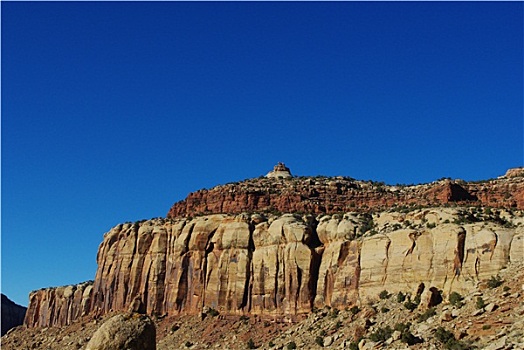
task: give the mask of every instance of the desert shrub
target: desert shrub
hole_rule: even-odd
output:
[[[401,333],[407,331],[411,327],[411,323],[409,322],[407,323],[399,323],[395,324],[394,329],[396,331],[400,331]]]
[[[449,331],[442,327],[438,327],[436,330],[435,334],[435,338],[440,342],[444,344],[448,342],[448,340],[452,339],[456,339],[455,338],[452,332]]]
[[[186,341],[185,344],[185,346],[189,348],[190,347],[194,344],[193,343],[189,341]]]
[[[293,341],[292,341],[288,343],[286,347],[286,349],[290,350],[295,349],[296,349],[296,343]]]
[[[337,321],[337,323],[335,325],[335,329],[338,329],[342,327],[342,323],[341,321]]]
[[[355,305],[355,306],[352,307],[349,311],[354,315],[360,312],[361,311],[359,307]]]
[[[383,342],[390,338],[393,331],[389,326],[387,326],[383,328],[378,328],[375,332],[371,333],[369,337],[371,341],[378,342]]]
[[[476,301],[476,305],[477,309],[482,309],[486,306],[485,302],[482,297],[478,296],[480,297],[477,297]]]
[[[449,350],[467,350],[471,348],[464,343],[457,340],[454,336],[452,332],[448,331],[442,327],[439,326],[436,330],[435,334],[435,338],[442,344],[444,349]]]
[[[410,330],[411,324],[410,322],[406,323],[398,323],[394,326],[394,330],[397,331],[401,332],[401,341],[409,345],[414,345],[422,342],[422,339],[416,337],[412,334]]]
[[[411,298],[408,298],[408,300],[404,302],[404,307],[409,310],[411,311],[415,310],[418,306],[418,303],[411,301]],[[416,302],[416,299],[415,300]]]
[[[386,307],[382,307],[381,310],[382,313],[386,313],[390,311],[391,310]]]
[[[407,296],[403,293],[399,291],[397,295],[397,302],[401,303],[405,301],[406,297]]]
[[[429,308],[429,309],[424,312],[424,313],[419,315],[418,318],[417,318],[419,322],[423,322],[430,318],[431,317],[437,314],[435,308]]]
[[[369,216],[365,218],[364,221],[360,227],[359,230],[360,235],[362,235],[366,233],[368,231],[373,229],[374,225],[373,218],[370,216]]]
[[[218,314],[220,313],[216,310],[212,308],[210,308],[207,313],[213,317],[220,315]]]
[[[359,350],[358,343],[359,342],[353,341],[349,344],[349,350]]]
[[[338,316],[339,312],[339,310],[335,308],[335,309],[332,310],[330,314],[331,319],[332,318],[336,318]]]
[[[390,295],[387,290],[383,290],[383,291],[379,293],[379,298],[385,300],[383,299],[388,299]]]
[[[427,223],[426,226],[428,229],[431,229],[436,227],[436,223]]]
[[[508,286],[504,286],[503,289],[504,292],[506,292],[510,291],[511,288]]]
[[[408,331],[401,333],[401,340],[404,344],[405,343],[410,346],[413,345],[424,342],[420,338],[415,336],[408,330]]]
[[[488,287],[492,289],[496,288],[503,284],[503,280],[498,276],[491,276],[487,283]]]
[[[488,325],[486,324],[482,326],[482,328],[483,330],[487,330],[491,329],[491,325]]]
[[[322,347],[324,346],[324,342],[323,337],[319,336],[318,335],[315,339],[315,343],[320,346]]]
[[[324,337],[328,334],[327,333],[323,328],[320,332],[320,336]]]
[[[250,349],[256,349],[255,343],[254,342],[252,338],[250,338],[247,343],[247,348]]]
[[[459,308],[463,306],[464,305],[463,301],[463,297],[458,293],[456,292],[452,292],[449,296],[449,300],[450,304]]]
[[[274,347],[275,345],[276,344],[272,341],[271,340],[268,344],[269,347]]]

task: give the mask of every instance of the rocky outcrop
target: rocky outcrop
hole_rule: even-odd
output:
[[[1,294],[1,334],[2,336],[10,330],[10,329],[23,324],[24,319],[27,308],[17,304],[12,301],[6,296],[3,294]]]
[[[518,175],[519,171],[510,172],[511,176],[507,176],[492,180],[477,182],[445,179],[422,185],[402,185],[390,186],[383,183],[355,180],[348,177],[306,177],[272,176],[283,171],[274,171],[264,177],[219,186],[190,193],[187,198],[173,205],[166,216],[174,218],[217,213],[238,214],[243,212],[294,213],[328,214],[355,211],[364,212],[382,211],[394,207],[426,207],[446,205],[462,205],[489,206],[497,208],[509,208],[524,209],[524,177]]]
[[[316,216],[292,214],[276,215],[248,214],[232,215],[218,214],[194,218],[160,219],[118,225],[105,234],[97,256],[98,268],[93,284],[55,288],[33,292],[25,323],[28,327],[63,325],[84,314],[104,315],[112,311],[139,311],[159,316],[201,313],[212,308],[225,315],[259,315],[263,317],[297,319],[325,305],[340,308],[375,298],[383,290],[415,293],[437,288],[447,294],[452,290],[465,291],[474,287],[479,281],[495,275],[507,264],[523,262],[522,215],[503,210],[470,208],[439,208],[416,209],[408,212],[352,213]]]
[[[291,178],[292,176],[289,168],[284,165],[286,164],[279,162],[274,168],[273,170],[269,172],[266,176],[268,178]]]
[[[87,315],[90,311],[90,302],[92,287],[92,281],[88,281],[77,285],[71,285],[67,286],[43,289],[31,292],[29,297],[30,301],[28,309],[25,317],[24,324],[30,326],[34,326],[38,325],[45,326],[51,325],[62,326],[69,324],[74,320],[82,316]]]

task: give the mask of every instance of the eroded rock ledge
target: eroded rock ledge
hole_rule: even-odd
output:
[[[286,176],[267,176],[219,186],[209,189],[203,189],[189,194],[185,199],[174,204],[166,216],[173,218],[222,213],[237,214],[244,212],[264,212],[328,214],[353,211],[366,212],[384,211],[393,207],[413,206],[426,207],[446,205],[489,206],[499,208],[509,208],[524,209],[524,170],[516,168],[508,170],[507,174],[497,179],[475,182],[468,182],[460,180],[443,179],[428,184],[391,186],[378,182],[356,180],[348,177],[291,177],[290,173]],[[275,170],[269,174],[281,173]]]
[[[446,294],[452,290],[465,291],[475,286],[478,281],[496,275],[505,265],[524,260],[524,234],[522,213],[502,209],[462,208],[447,208],[437,207],[404,212],[385,211],[376,214],[354,213],[315,216],[293,214],[277,215],[247,214],[234,215],[216,214],[194,218],[158,219],[118,225],[106,233],[97,255],[98,268],[94,283],[40,290],[31,293],[25,324],[30,327],[64,325],[85,314],[99,315],[118,310],[133,310],[155,315],[200,314],[204,308],[213,308],[224,314],[256,314],[264,317],[293,319],[310,312],[312,308],[326,305],[342,308],[374,298],[383,290],[414,293],[422,287],[426,294],[432,286]]]

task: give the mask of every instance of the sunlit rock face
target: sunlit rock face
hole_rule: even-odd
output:
[[[118,225],[105,234],[97,255],[98,268],[94,282],[71,286],[44,289],[31,293],[25,324],[30,327],[68,324],[86,314],[100,315],[115,311],[136,311],[158,316],[185,314],[199,314],[204,310],[212,308],[225,315],[255,314],[264,317],[293,319],[309,313],[315,307],[328,306],[342,308],[375,299],[381,291],[417,293],[435,288],[448,295],[451,291],[466,292],[479,282],[495,275],[508,264],[524,263],[523,213],[489,209],[438,207],[399,212],[379,212],[372,215],[356,213],[325,215],[216,214],[193,218],[159,219]]]

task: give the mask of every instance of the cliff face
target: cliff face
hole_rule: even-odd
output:
[[[3,336],[8,331],[12,328],[23,324],[24,318],[27,308],[17,304],[12,301],[6,296],[3,294],[1,294],[1,335]]]
[[[218,214],[189,219],[156,219],[133,224],[118,225],[105,234],[97,256],[98,267],[94,283],[49,289],[33,292],[25,323],[28,327],[62,325],[84,314],[104,314],[110,311],[133,309],[155,315],[197,314],[210,307],[224,314],[255,314],[275,318],[296,318],[308,313],[315,307],[327,305],[341,308],[377,297],[381,290],[427,293],[432,286],[448,294],[451,290],[464,291],[473,288],[478,281],[496,275],[506,264],[524,261],[524,236],[522,215],[494,209],[428,208],[408,212],[352,213],[314,216],[286,214],[282,216],[253,214],[230,215]]]
[[[472,205],[524,209],[524,178],[519,171],[508,171],[508,175],[497,179],[481,182],[472,182],[441,180],[430,184],[403,186],[405,185],[389,186],[382,183],[358,181],[347,177],[339,177],[329,178],[325,177],[307,178],[303,177],[285,178],[274,177],[253,179],[215,187],[208,190],[204,189],[189,194],[187,198],[173,205],[166,216],[173,218],[177,217],[219,213],[266,212],[294,213],[298,212],[318,214],[354,211],[376,211],[385,210],[395,206],[438,206],[448,204]]]
[[[42,289],[32,292],[29,297],[30,301],[29,306],[24,319],[24,324],[30,326],[63,326],[69,324],[74,320],[89,313],[90,309],[90,302],[92,287],[92,282],[86,282],[79,284],[60,287]]]

